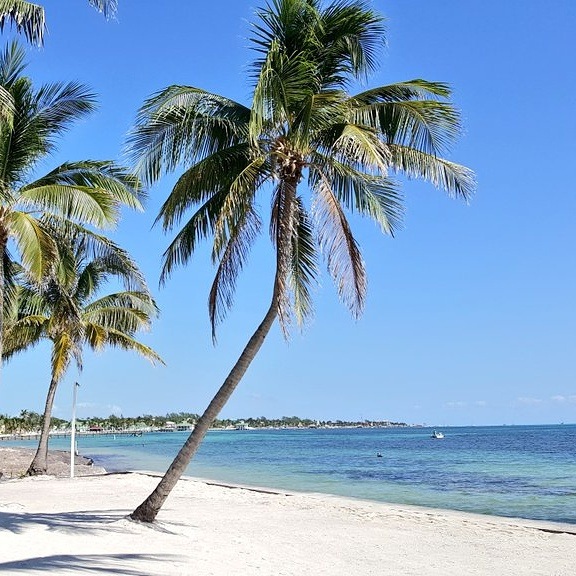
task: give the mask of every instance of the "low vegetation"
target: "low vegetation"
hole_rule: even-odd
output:
[[[359,421],[343,420],[316,420],[295,416],[276,418],[267,418],[263,416],[238,419],[216,419],[212,428],[235,428],[243,424],[250,428],[301,428],[328,427],[332,428],[343,427],[402,427],[408,425],[403,422],[363,420]],[[194,413],[180,412],[170,413],[163,416],[145,415],[130,417],[111,415],[105,418],[95,417],[84,419],[77,419],[77,426],[79,430],[88,430],[92,428],[99,428],[104,431],[115,431],[137,429],[147,429],[164,428],[171,423],[182,424],[194,424],[200,416]],[[37,433],[42,425],[42,415],[32,411],[22,410],[19,416],[13,417],[6,415],[0,415],[0,434],[14,434]],[[53,417],[51,423],[51,430],[68,430],[71,425],[70,421]]]

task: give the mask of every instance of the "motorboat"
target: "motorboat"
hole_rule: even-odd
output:
[[[438,431],[434,430],[431,435],[431,438],[436,439],[442,439],[444,438],[444,434],[440,431]]]

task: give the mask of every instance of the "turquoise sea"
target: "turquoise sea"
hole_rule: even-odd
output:
[[[189,475],[227,482],[297,491],[318,492],[372,500],[475,512],[503,516],[576,523],[576,425],[549,426],[454,427],[444,428],[445,439],[434,440],[428,428],[260,430],[234,431],[211,431],[187,471]],[[187,437],[185,432],[147,433],[140,437],[122,436],[78,437],[79,452],[110,471],[141,469],[164,472]],[[50,448],[69,449],[69,440],[53,439]]]

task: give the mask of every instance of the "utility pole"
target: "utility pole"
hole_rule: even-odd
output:
[[[76,419],[76,412],[77,390],[79,386],[80,386],[78,382],[75,382],[73,388],[73,400],[72,411],[71,434],[70,459],[70,478],[74,478],[75,452],[76,454],[75,445]]]

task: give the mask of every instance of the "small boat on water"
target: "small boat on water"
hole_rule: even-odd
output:
[[[431,438],[436,439],[442,439],[444,438],[444,434],[440,431],[438,431],[434,430],[431,435]]]

